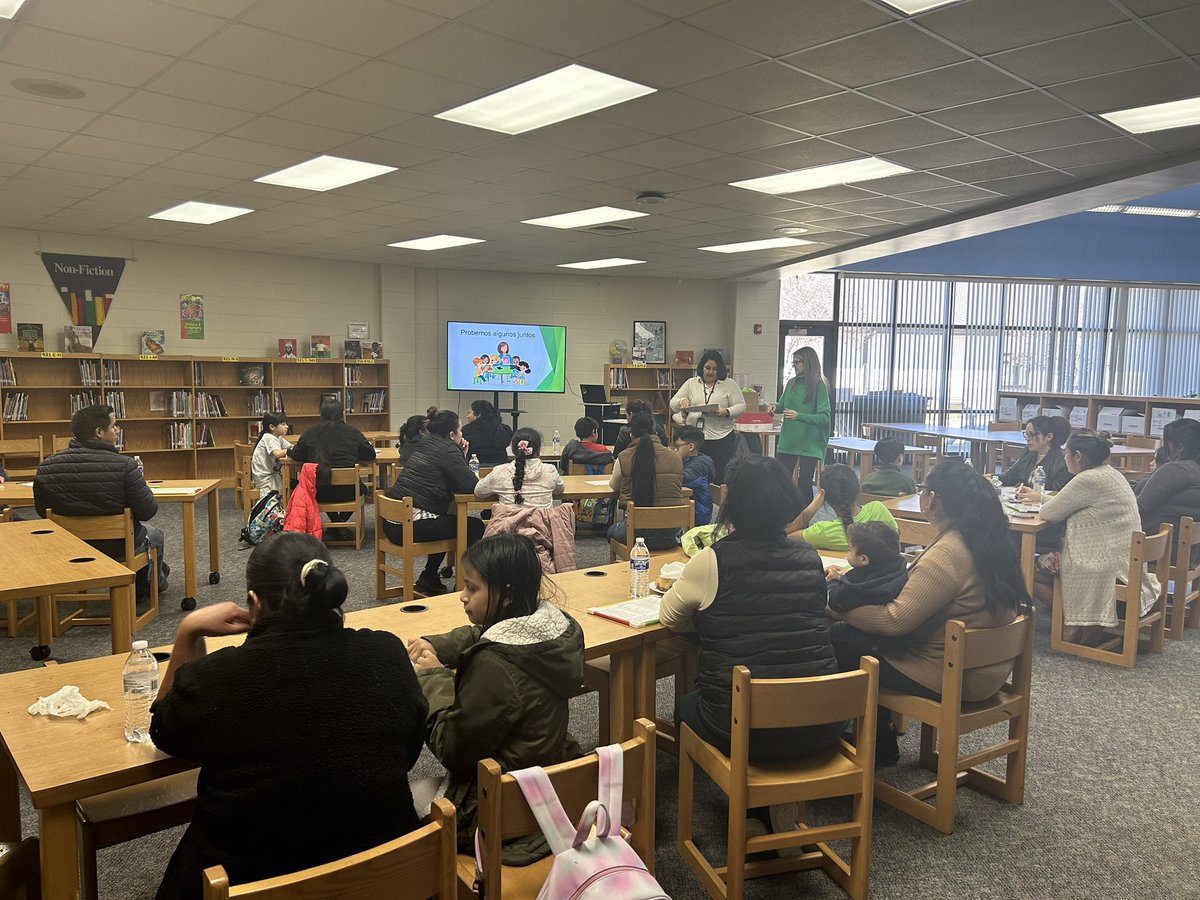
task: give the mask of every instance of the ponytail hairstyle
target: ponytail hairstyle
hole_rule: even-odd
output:
[[[1108,460],[1113,444],[1110,433],[1106,431],[1099,432],[1089,429],[1080,429],[1072,434],[1066,444],[1066,450],[1079,453],[1087,463],[1086,468],[1091,469],[1103,464]]]
[[[857,502],[860,486],[858,478],[853,469],[843,464],[836,464],[823,468],[818,482],[825,495],[825,501],[837,514],[845,530],[854,523],[853,508]]]
[[[401,427],[399,432],[401,444],[419,439],[425,431],[427,422],[427,417],[423,415],[414,415],[409,417]]]
[[[437,411],[428,419],[426,426],[428,433],[447,438],[459,428],[460,420],[457,412],[442,409]]]
[[[630,424],[631,437],[639,440],[633,456],[630,475],[632,483],[632,498],[635,506],[654,506],[656,491],[656,482],[655,441],[657,424],[652,414],[646,410],[635,414]]]
[[[349,585],[342,571],[333,565],[329,551],[322,542],[303,532],[282,532],[266,539],[255,548],[248,559],[246,571],[247,591],[254,591],[260,602],[271,612],[297,620],[320,622],[332,616],[342,617],[341,607],[348,595]]]
[[[473,569],[488,587],[488,608],[482,627],[484,631],[502,620],[530,615],[537,609],[543,586],[543,572],[534,544],[528,537],[515,533],[501,533],[482,539],[469,547],[464,554],[462,563]]]
[[[1019,605],[1031,602],[1020,571],[1018,552],[1010,538],[1008,521],[994,488],[967,463],[956,460],[947,460],[937,464],[928,475],[924,491],[937,497],[942,515],[958,533],[970,552],[985,593],[985,608],[994,615],[1002,609],[1015,610]]]
[[[286,422],[286,418],[282,415],[272,412],[264,412],[261,420],[260,433],[255,443],[256,446],[262,439],[264,435],[270,431],[270,429]]]
[[[532,458],[537,458],[540,453],[542,441],[541,435],[537,430],[530,428],[521,428],[514,434],[511,445],[514,457],[514,474],[512,483],[515,495],[514,500],[519,506],[525,502],[521,491],[524,480],[527,461]]]
[[[498,412],[491,402],[484,400],[476,400],[470,403],[470,408],[476,417],[476,421],[480,422],[490,437],[495,440],[503,425]]]

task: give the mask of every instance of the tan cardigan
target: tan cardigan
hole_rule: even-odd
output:
[[[890,638],[881,649],[881,655],[896,669],[933,691],[941,692],[945,623],[956,618],[972,628],[994,627],[1012,622],[1016,615],[1009,609],[994,617],[985,607],[985,595],[972,557],[960,534],[951,529],[941,533],[911,567],[908,583],[895,600],[885,605],[869,605],[846,611],[840,618],[865,632]],[[978,701],[990,697],[1004,684],[1011,670],[1011,663],[1004,662],[965,672],[963,688],[964,701]]]

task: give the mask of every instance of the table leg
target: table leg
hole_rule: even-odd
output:
[[[43,659],[49,656],[49,649],[53,641],[56,609],[52,596],[41,596],[34,599],[37,612],[37,641],[39,646],[46,648],[46,656],[40,657]]]
[[[40,809],[40,848],[42,891],[43,900],[75,900],[78,896],[78,877],[76,820],[73,803],[65,803]]]
[[[110,587],[110,597],[111,613],[110,617],[111,637],[111,646],[113,654],[128,654],[131,650],[132,634],[135,615],[135,588],[132,584]]]
[[[18,843],[22,839],[20,811],[19,780],[15,766],[7,753],[0,750],[0,842]]]
[[[1027,590],[1032,598],[1034,582],[1034,566],[1036,542],[1036,534],[1031,532],[1022,533],[1021,542],[1021,569]]]
[[[456,589],[460,591],[464,589],[464,583],[462,569],[462,559],[465,552],[467,541],[467,524],[468,506],[466,502],[457,502],[456,507],[456,540],[454,554],[455,567]]]
[[[656,642],[648,640],[643,643],[638,658],[638,665],[635,674],[634,718],[643,717],[652,721],[656,718],[657,708],[656,679],[657,665]]]
[[[610,654],[610,693],[609,706],[610,728],[610,741],[621,742],[630,738],[632,734],[632,724],[637,706],[635,687],[636,676],[640,667],[640,649]]]
[[[209,584],[219,583],[221,566],[220,551],[219,493],[219,489],[215,488],[208,494],[208,522],[210,567]]]
[[[184,502],[182,506],[183,532],[184,571],[185,579],[185,600],[195,598],[197,592],[195,532],[195,502]]]
[[[863,452],[857,454],[862,481],[873,471],[874,459],[874,452]]]

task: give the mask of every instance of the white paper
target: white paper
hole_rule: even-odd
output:
[[[606,486],[610,484],[609,480],[585,480],[585,484],[596,486]]]
[[[1000,399],[998,411],[998,420],[1004,422],[1013,422],[1017,421],[1017,398],[1013,397],[1002,397]]]
[[[28,709],[29,715],[45,715],[57,717],[73,716],[81,720],[97,709],[113,709],[108,703],[100,700],[87,700],[76,685],[66,685],[47,697],[39,697]]]
[[[197,493],[198,489],[194,487],[165,486],[158,486],[150,485],[151,490],[153,494],[174,495],[191,495]]]

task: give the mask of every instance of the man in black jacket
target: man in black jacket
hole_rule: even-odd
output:
[[[121,454],[116,450],[117,433],[116,418],[112,405],[92,405],[79,410],[72,417],[73,438],[68,448],[48,457],[39,465],[34,480],[34,503],[38,514],[44,517],[47,509],[64,516],[100,516],[121,514],[127,506],[133,511],[135,552],[141,554],[149,545],[157,548],[159,564],[157,576],[160,593],[166,590],[169,568],[163,560],[164,538],[162,530],[144,523],[158,512],[157,502],[133,458]],[[95,548],[117,560],[124,558],[124,548],[120,540],[90,542]],[[149,592],[149,567],[137,573],[138,594]]]

